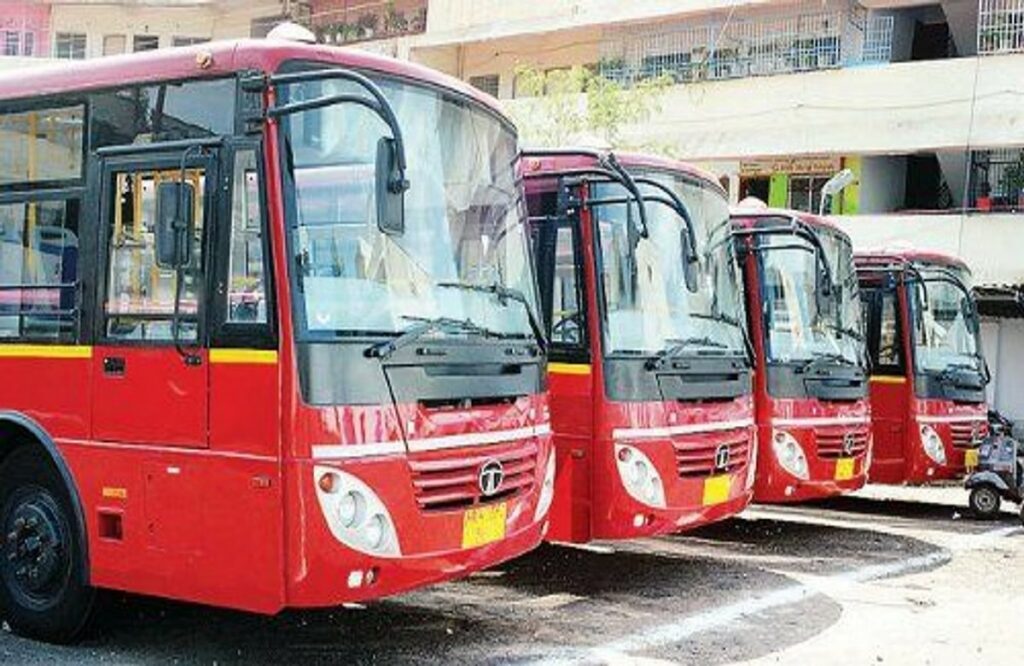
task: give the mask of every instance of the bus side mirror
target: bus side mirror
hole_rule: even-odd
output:
[[[189,265],[191,261],[192,245],[195,224],[194,211],[195,194],[193,184],[175,181],[160,183],[157,188],[156,205],[155,244],[156,262],[159,267],[165,269],[178,269]]]
[[[393,138],[383,137],[377,143],[376,166],[376,208],[378,228],[385,234],[394,235],[402,235],[405,229],[404,212],[404,193],[410,186],[399,166],[397,144]]]

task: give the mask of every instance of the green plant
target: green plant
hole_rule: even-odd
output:
[[[640,80],[628,87],[617,81],[606,78],[592,69],[580,66],[544,71],[520,65],[516,70],[516,97],[520,98],[511,110],[526,144],[538,146],[559,146],[575,141],[582,132],[595,135],[610,146],[621,148],[623,127],[642,122],[660,110],[660,99],[672,80],[664,76]]]

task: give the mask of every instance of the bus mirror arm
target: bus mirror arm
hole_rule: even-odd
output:
[[[367,94],[340,93],[287,103],[269,108],[266,115],[272,119],[341,104],[354,104],[362,106],[373,112],[387,125],[391,137],[383,137],[378,141],[376,159],[376,199],[378,228],[384,233],[391,235],[401,235],[404,231],[404,193],[411,187],[407,175],[407,160],[402,129],[392,106],[378,85],[365,75],[347,69],[334,68],[318,70],[278,74],[263,79],[263,85],[284,86],[312,81],[341,80],[352,82],[361,88]],[[251,91],[257,89],[259,82],[245,81],[242,86]]]
[[[669,206],[684,222],[683,251],[684,273],[687,289],[692,293],[696,293],[698,289],[698,279],[697,270],[699,262],[694,224],[688,208],[678,195],[661,182],[647,177],[633,177],[634,182],[654,188],[663,193],[668,201],[658,201]]]

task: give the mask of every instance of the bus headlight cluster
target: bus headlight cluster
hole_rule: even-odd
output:
[[[940,435],[929,425],[924,424],[920,426],[920,434],[922,447],[927,456],[934,462],[939,465],[945,465],[947,461],[946,452]]]
[[[553,446],[546,463],[544,477],[534,517],[535,522],[543,518],[547,513],[550,508],[553,499],[556,467],[556,458]]]
[[[645,505],[657,508],[665,508],[666,504],[663,483],[661,478],[651,460],[637,448],[622,444],[616,444],[615,449],[616,463],[620,477],[627,492],[631,497]]]
[[[785,471],[801,480],[809,480],[809,470],[806,456],[802,448],[797,441],[789,432],[782,430],[777,430],[773,432],[772,441],[773,451],[778,462]]]
[[[314,469],[315,485],[320,506],[332,535],[339,541],[352,549],[369,555],[396,557],[401,555],[397,534],[391,517],[383,502],[369,486],[353,475],[334,468],[317,465]]]

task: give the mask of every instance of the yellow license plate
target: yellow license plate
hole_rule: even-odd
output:
[[[965,453],[965,466],[968,468],[976,468],[979,464],[979,451],[976,449],[968,449]]]
[[[729,500],[732,480],[731,475],[720,475],[707,478],[704,483],[703,494],[703,507],[711,506],[723,503]]]
[[[503,539],[506,532],[507,504],[503,502],[496,505],[467,510],[463,520],[462,545],[463,549],[477,547]]]
[[[835,480],[840,481],[846,481],[853,478],[855,470],[855,459],[851,458],[841,458],[836,462],[835,476]]]

